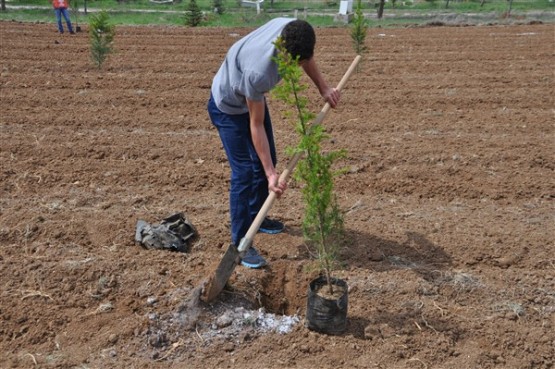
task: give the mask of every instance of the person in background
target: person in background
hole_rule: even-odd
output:
[[[238,40],[228,51],[223,63],[213,79],[210,97],[207,108],[211,120],[218,131],[231,168],[230,209],[232,242],[237,246],[246,233],[271,190],[279,197],[286,189],[287,185],[278,181],[280,175],[276,169],[277,159],[272,126],[265,95],[280,81],[277,65],[272,58],[277,55],[274,43],[281,35],[286,49],[293,57],[299,57],[299,64],[313,82],[326,102],[335,108],[340,98],[339,91],[329,86],[321,74],[313,56],[316,39],[314,30],[310,24],[305,21],[292,18],[276,18]],[[241,261],[242,265],[252,268],[260,268],[266,265],[266,260],[251,246]],[[284,228],[283,223],[266,217],[258,231],[273,234],[282,232]]]
[[[70,34],[74,34],[73,28],[70,19],[68,9],[68,0],[51,0],[55,11],[57,22],[59,33],[62,34],[64,33],[64,30],[62,22],[62,16],[63,16],[67,25],[68,30]]]

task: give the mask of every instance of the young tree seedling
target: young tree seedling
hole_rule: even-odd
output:
[[[293,154],[299,152],[304,152],[304,158],[299,161],[295,173],[295,178],[303,185],[302,192],[305,209],[303,224],[303,234],[309,245],[316,249],[316,257],[320,268],[326,279],[330,294],[333,294],[332,272],[336,267],[340,246],[340,236],[343,232],[343,219],[335,198],[332,166],[336,159],[344,155],[344,151],[333,151],[326,153],[322,152],[321,144],[328,137],[322,124],[310,125],[310,121],[316,116],[307,109],[308,99],[300,94],[308,87],[300,82],[302,73],[297,59],[293,58],[286,50],[282,39],[278,38],[275,44],[278,51],[277,55],[274,59],[278,66],[278,70],[283,82],[274,89],[275,95],[290,106],[294,110],[287,115],[295,122],[295,129],[301,139],[298,146],[289,151]]]
[[[89,23],[89,31],[91,58],[99,70],[109,54],[113,53],[113,40],[115,36],[115,26],[109,23],[109,14],[104,10],[96,14],[91,15]]]

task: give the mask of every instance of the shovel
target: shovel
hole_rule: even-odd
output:
[[[78,3],[76,0],[74,3],[73,12],[75,15],[75,23],[76,27],[75,28],[75,32],[77,33],[82,31],[81,27],[78,24],[78,14],[79,12]]]
[[[240,261],[245,252],[252,245],[254,237],[258,231],[269,210],[272,206],[276,198],[276,193],[271,191],[248,230],[246,234],[241,240],[238,247],[231,243],[215,271],[214,275],[210,277],[204,286],[201,298],[204,302],[209,302],[216,298],[223,289],[231,276],[236,266]],[[298,151],[293,157],[284,171],[280,175],[279,182],[283,182],[287,180],[303,153]],[[336,88],[337,90],[341,90],[360,61],[361,57],[358,54]],[[331,106],[327,102],[317,117],[311,125],[320,125]]]

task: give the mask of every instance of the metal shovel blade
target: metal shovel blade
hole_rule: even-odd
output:
[[[209,302],[215,299],[223,289],[231,276],[235,268],[239,263],[241,259],[240,253],[234,244],[230,244],[226,252],[222,258],[210,281],[206,285],[203,293],[200,298],[205,302]]]

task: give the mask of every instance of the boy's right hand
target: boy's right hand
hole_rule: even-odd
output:
[[[269,190],[276,193],[277,198],[281,198],[279,197],[284,193],[287,188],[287,183],[285,182],[279,182],[279,174],[276,172],[268,177],[268,186]]]

